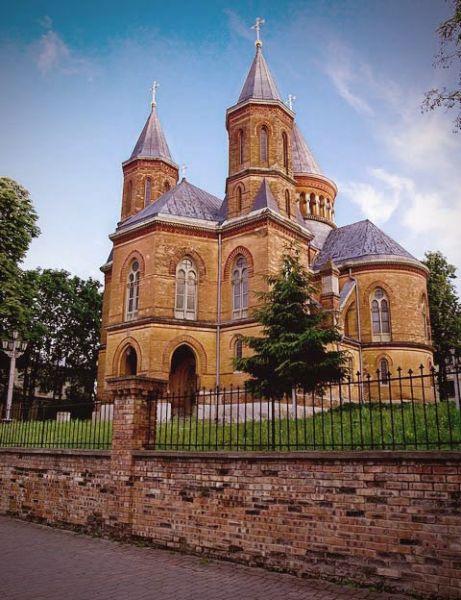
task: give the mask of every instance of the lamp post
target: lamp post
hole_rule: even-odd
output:
[[[16,366],[16,359],[20,357],[25,351],[27,347],[27,342],[20,340],[19,335],[17,331],[13,331],[12,339],[2,341],[2,346],[4,351],[10,358],[10,365],[7,394],[6,409],[4,420],[9,422],[11,419],[11,412],[13,395],[14,381]]]

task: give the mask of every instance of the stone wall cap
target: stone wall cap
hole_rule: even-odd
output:
[[[295,461],[299,460],[324,461],[353,461],[357,462],[376,461],[395,461],[402,462],[406,461],[437,462],[461,462],[461,451],[435,451],[431,450],[411,451],[377,450],[365,451],[361,450],[355,451],[325,451],[321,450],[311,451],[290,451],[285,452],[271,451],[262,452],[256,451],[231,452],[221,451],[199,451],[195,452],[179,451],[137,450],[132,452],[135,458],[194,460],[222,460],[226,461],[233,460],[256,461],[262,460],[277,461]]]
[[[111,458],[111,450],[81,449],[53,448],[34,448],[12,447],[7,448],[0,448],[0,454],[21,454],[46,455],[51,456],[55,455],[62,456],[83,456],[87,457],[90,456],[97,458]]]

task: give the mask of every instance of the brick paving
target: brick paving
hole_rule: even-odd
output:
[[[5,517],[0,517],[0,600],[347,600],[410,600],[405,596],[341,586],[318,580],[299,579],[293,576],[268,572],[263,570],[160,550],[130,545],[50,528]]]

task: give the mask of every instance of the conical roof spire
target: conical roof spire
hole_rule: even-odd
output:
[[[296,123],[293,124],[292,143],[292,155],[293,173],[296,175],[302,175],[311,174],[322,175],[321,170]]]
[[[172,157],[157,114],[156,104],[156,89],[159,87],[157,82],[153,82],[152,93],[151,112],[140,135],[129,160],[138,158],[157,159],[161,159],[175,165]]]
[[[278,89],[263,55],[261,47],[263,43],[256,43],[256,54],[239,97],[238,103],[252,99],[269,100],[275,100],[282,101]]]

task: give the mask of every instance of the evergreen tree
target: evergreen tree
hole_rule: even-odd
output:
[[[432,341],[434,348],[434,360],[437,365],[442,366],[450,355],[450,350],[454,349],[457,355],[461,357],[461,305],[454,286],[453,281],[456,277],[456,267],[448,263],[446,258],[440,251],[426,252],[423,263],[429,268],[428,287],[428,297],[431,321]]]
[[[235,365],[238,370],[248,373],[251,377],[247,384],[247,389],[266,398],[278,399],[290,394],[294,388],[300,387],[307,391],[312,391],[322,386],[326,382],[339,379],[344,373],[342,352],[335,350],[328,350],[327,346],[340,341],[340,335],[336,327],[326,326],[324,313],[319,311],[312,299],[314,290],[307,272],[300,261],[299,252],[296,248],[290,247],[283,253],[280,272],[267,277],[270,290],[261,294],[262,305],[255,313],[255,317],[263,325],[262,337],[245,337],[242,342],[254,352],[252,356],[235,359]]]

